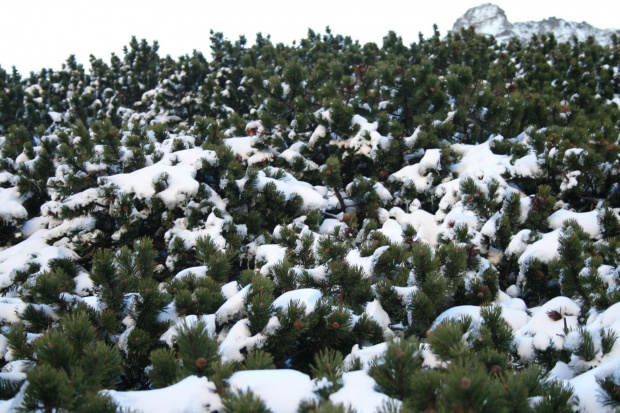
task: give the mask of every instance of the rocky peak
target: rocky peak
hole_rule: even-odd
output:
[[[503,9],[493,4],[488,3],[470,9],[456,21],[453,27],[453,31],[460,31],[461,28],[467,28],[471,26],[475,27],[477,32],[483,34],[487,34],[495,36],[510,36],[513,32],[512,24],[509,22]]]
[[[594,36],[595,40],[603,45],[609,45],[611,41],[611,35],[614,33],[620,36],[620,30],[598,29],[585,22],[580,23],[567,21],[553,17],[539,21],[533,21],[510,23],[503,9],[493,4],[487,3],[470,9],[454,23],[452,31],[457,33],[462,28],[473,26],[477,33],[493,36],[500,42],[508,42],[512,37],[516,37],[525,42],[529,41],[534,34],[539,35],[552,32],[559,42],[570,41],[574,35],[580,40],[585,40],[590,36]]]

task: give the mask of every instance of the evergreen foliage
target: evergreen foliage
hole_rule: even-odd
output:
[[[0,69],[0,198],[7,202],[0,212],[0,264],[12,267],[0,276],[3,369],[16,375],[0,377],[0,397],[20,399],[23,411],[117,411],[114,399],[101,390],[135,391],[166,388],[192,375],[209,379],[227,411],[270,411],[265,400],[250,391],[233,391],[227,381],[235,371],[293,368],[312,376],[318,384],[315,400],[300,403],[299,412],[347,411],[329,398],[343,387],[346,370],[366,369],[378,391],[392,398],[382,411],[574,411],[578,389],[548,375],[563,367],[578,376],[616,355],[618,334],[605,311],[620,302],[620,167],[619,42],[604,48],[591,41],[559,44],[551,35],[502,45],[469,29],[419,40],[407,47],[396,33],[387,33],[382,45],[361,43],[326,30],[325,35],[309,30],[307,37],[292,45],[277,44],[259,34],[254,45],[211,32],[211,60],[197,51],[176,59],[158,56],[159,44],[133,38],[120,56],[113,55],[108,63],[91,55],[89,71],[71,55],[59,71],[45,69],[28,77]],[[618,407],[618,374],[596,375],[600,404]],[[524,324],[541,315],[553,331],[528,330]],[[355,352],[381,348],[374,359],[362,361]],[[545,308],[558,301],[563,307]]]

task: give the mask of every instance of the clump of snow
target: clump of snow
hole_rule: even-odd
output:
[[[420,173],[424,174],[428,171],[433,170],[441,170],[440,162],[441,154],[441,149],[427,149],[424,153],[424,155],[418,164]]]
[[[252,145],[258,141],[258,137],[254,136],[248,136],[246,137],[237,137],[224,139],[224,144],[230,148],[234,154],[239,156],[242,160],[246,160],[255,153],[258,151]]]
[[[618,382],[618,371],[620,371],[620,357],[607,362],[604,364],[577,376],[568,382],[572,387],[575,394],[579,400],[579,408],[585,412],[613,412],[612,406],[604,406],[601,402],[599,395],[602,390],[596,381],[597,378],[603,378],[613,374]]]
[[[248,135],[253,136],[258,134],[260,136],[265,130],[260,120],[255,120],[247,123],[245,130]]]
[[[190,249],[196,245],[196,240],[201,237],[210,237],[213,242],[221,249],[225,248],[226,241],[222,234],[223,229],[228,223],[227,219],[217,217],[215,213],[211,212],[207,218],[203,228],[195,229],[191,230],[186,227],[183,218],[180,218],[174,221],[174,226],[164,234],[164,238],[169,244],[170,248],[173,246],[174,238],[181,238],[184,242],[186,248]]]
[[[292,302],[297,302],[304,305],[306,314],[310,314],[314,311],[316,303],[321,299],[322,295],[320,290],[309,288],[296,289],[298,290],[289,291],[281,295],[273,301],[273,307],[276,308],[286,309]]]
[[[352,266],[360,267],[363,271],[365,277],[371,277],[373,274],[373,268],[376,263],[378,259],[390,246],[382,246],[384,247],[377,248],[371,256],[363,257],[360,255],[360,251],[356,248],[351,248],[344,259]],[[402,238],[398,240],[400,242]]]
[[[220,412],[223,406],[214,384],[204,377],[189,376],[178,383],[161,389],[142,391],[127,391],[103,390],[102,393],[109,396],[123,409],[130,409],[134,411],[147,413],[151,412],[172,413],[195,412]]]
[[[304,213],[314,209],[325,210],[327,206],[327,202],[324,198],[322,194],[317,191],[312,185],[306,182],[297,180],[294,176],[286,172],[282,178],[276,179],[268,177],[264,171],[259,171],[257,178],[257,190],[262,191],[265,186],[270,183],[274,184],[277,190],[283,192],[286,201],[290,199],[296,194],[302,198],[301,212]]]
[[[401,226],[410,225],[416,230],[417,236],[432,246],[437,245],[437,239],[438,227],[433,215],[421,209],[413,211],[410,213],[405,213],[401,208],[395,207],[390,209],[389,213]]]
[[[319,234],[324,235],[325,235],[333,233],[335,227],[338,226],[343,227],[344,223],[338,219],[330,218],[325,218],[319,227]]]
[[[194,328],[201,320],[205,325],[205,329],[209,336],[214,336],[216,327],[215,319],[215,315],[211,314],[209,315],[202,315],[199,317],[195,315],[189,315],[179,320],[176,324],[171,327],[160,337],[160,341],[164,342],[170,347],[172,347],[179,333],[179,330],[183,328]]]
[[[227,322],[240,316],[245,314],[245,309],[244,304],[245,298],[251,287],[251,283],[239,291],[233,296],[226,301],[215,313],[217,324],[223,324]]]
[[[196,195],[200,184],[195,180],[196,172],[204,166],[202,162],[206,160],[211,164],[215,164],[217,157],[213,151],[202,150],[200,147],[165,154],[162,160],[153,165],[145,167],[129,173],[113,175],[100,179],[108,185],[115,185],[121,193],[133,193],[137,198],[149,199],[157,193],[152,183],[164,175],[168,176],[166,189],[156,194],[168,208],[172,208]]]
[[[417,290],[418,292],[418,287],[416,286],[412,286],[404,287],[394,286],[394,291],[398,294],[402,304],[404,305],[408,305],[411,303],[411,299],[413,295]]]
[[[580,312],[580,308],[574,301],[569,298],[560,296],[552,299],[540,307],[536,308],[530,320],[521,329],[517,330],[516,335],[527,335],[534,337],[539,333],[544,333],[549,336],[556,347],[561,349],[564,345],[565,328],[569,330],[576,330],[578,327],[578,316]],[[559,318],[557,320],[553,318],[556,312]]]
[[[321,282],[326,280],[327,266],[325,265],[320,265],[314,268],[308,269],[306,271],[307,274],[317,281]]]
[[[63,246],[51,246],[47,244],[46,240],[50,237],[50,233],[54,233],[58,232],[56,228],[52,230],[39,230],[29,238],[15,245],[4,250],[0,251],[0,289],[12,285],[15,274],[15,270],[24,269],[30,263],[40,264],[42,270],[48,269],[48,262],[53,259],[62,258],[73,258],[78,257],[76,253],[70,249]],[[71,224],[75,224],[77,222],[66,221],[60,229],[67,232],[67,228],[71,228]]]
[[[507,323],[515,330],[521,328],[526,325],[530,318],[525,310],[512,308],[502,305],[501,308],[502,312],[502,316]]]
[[[53,123],[59,123],[63,121],[64,115],[61,113],[53,111],[49,111],[48,114],[52,120]]]
[[[459,201],[454,206],[443,218],[443,223],[438,227],[437,236],[450,240],[454,240],[456,235],[455,230],[459,225],[467,225],[468,228],[473,229],[479,228],[479,222],[478,218],[474,212],[465,208],[461,201]],[[441,215],[441,211],[438,211],[437,215]]]
[[[309,376],[298,371],[292,370],[250,370],[246,371],[240,371],[233,374],[228,381],[232,391],[251,391],[265,403],[266,407],[270,409],[273,413],[295,413],[299,404],[302,400],[314,400],[318,397],[314,394],[315,386]]]
[[[505,182],[501,175],[513,167],[510,163],[510,157],[506,155],[500,155],[493,153],[490,146],[492,138],[483,143],[478,145],[452,144],[452,149],[456,152],[461,154],[462,158],[460,162],[452,166],[451,170],[455,172],[460,176],[475,176],[484,181],[488,181],[493,178],[501,183]]]
[[[497,228],[497,221],[500,217],[500,214],[501,213],[497,212],[483,225],[480,231],[483,235],[487,236],[490,238],[494,238],[496,234]]]
[[[324,125],[319,125],[314,131],[310,137],[308,144],[309,147],[312,148],[316,145],[317,141],[321,138],[324,138],[327,134],[327,130]]]
[[[330,401],[335,404],[341,404],[359,413],[374,413],[388,402],[393,403],[396,407],[400,407],[401,402],[375,390],[377,385],[375,380],[364,370],[343,373],[342,377],[343,387],[329,396]]]
[[[191,275],[195,276],[197,278],[202,278],[206,277],[206,274],[208,270],[208,266],[196,266],[198,267],[193,267],[187,268],[179,272],[175,275],[174,279],[178,279],[181,280]]]
[[[478,306],[464,305],[450,308],[439,315],[435,320],[431,328],[433,329],[439,325],[449,320],[461,320],[462,318],[467,316],[471,318],[473,325],[479,325],[481,321],[480,310],[482,309]]]
[[[564,222],[568,220],[574,220],[583,228],[585,232],[589,234],[591,238],[598,239],[601,237],[600,228],[598,222],[598,213],[596,210],[581,213],[562,209],[560,209],[547,218],[549,225],[553,230],[561,228]]]
[[[544,332],[539,332],[535,334],[535,335],[532,343],[534,348],[540,350],[545,350],[551,346],[552,342],[550,336]]]
[[[506,293],[511,297],[518,297],[520,294],[520,288],[513,284],[506,289]]]
[[[239,293],[239,286],[237,281],[232,281],[223,285],[221,288],[221,292],[222,294],[227,300],[233,297],[238,291]]]
[[[557,362],[553,369],[549,373],[549,379],[556,379],[569,380],[573,378],[574,376],[573,370],[570,367],[570,366],[563,362]]]
[[[378,182],[374,184],[373,188],[376,193],[379,197],[383,205],[393,200],[393,197],[389,190],[388,190],[382,183]]]
[[[179,319],[178,312],[176,306],[176,302],[173,300],[158,314],[157,319],[158,322],[167,323],[176,323]]]
[[[512,238],[509,244],[505,250],[505,253],[508,257],[513,255],[520,256],[527,249],[529,237],[532,231],[528,229],[524,229],[515,234]]]
[[[448,320],[460,320],[467,316],[470,317],[474,326],[479,326],[483,321],[481,314],[481,307],[468,305],[459,306],[453,307],[445,311],[436,318],[433,324],[432,328],[434,328],[440,324]],[[513,309],[509,303],[501,303],[500,306],[502,318],[515,330],[525,326],[529,320],[529,317],[524,309],[514,308]]]
[[[359,360],[364,370],[368,370],[373,362],[387,351],[387,343],[384,342],[379,344],[367,347],[360,348],[358,344],[354,345],[350,354],[346,356],[343,362],[343,367],[345,371],[350,369],[353,367],[355,360]]]
[[[566,159],[572,156],[579,157],[580,154],[583,153],[584,149],[582,148],[568,148],[564,153],[564,159]]]
[[[94,284],[90,277],[88,273],[81,270],[75,278],[74,276],[75,287],[75,291],[78,295],[83,297],[91,294],[94,287]]]
[[[284,260],[286,256],[286,248],[283,247],[277,244],[265,244],[257,247],[256,252],[255,259],[257,263],[264,263],[260,269],[260,273],[265,276],[269,274],[270,268]]]
[[[542,175],[543,172],[538,162],[537,157],[535,153],[531,153],[527,155],[516,160],[511,171],[512,174],[521,177],[536,178]]]
[[[566,174],[566,176],[564,177],[560,186],[560,191],[565,191],[574,187],[576,187],[579,183],[577,178],[581,175],[581,171],[576,170],[578,171],[572,171]]]
[[[559,256],[558,247],[559,249],[559,239],[562,234],[561,229],[558,229],[545,234],[541,234],[541,239],[527,246],[518,260],[520,264],[524,263],[531,259],[538,259],[539,261],[547,263],[555,259]]]
[[[386,219],[383,223],[381,228],[376,231],[385,236],[391,243],[396,244],[401,244],[404,238],[403,226],[400,223],[393,219]]]
[[[417,191],[422,193],[428,191],[432,186],[434,178],[432,174],[428,174],[424,175],[425,170],[424,168],[424,172],[421,172],[420,164],[416,164],[410,165],[404,167],[390,176],[390,179],[395,180],[402,182],[406,184],[412,183],[415,187]]]
[[[53,214],[58,216],[61,206],[64,206],[72,210],[89,205],[99,200],[102,195],[100,188],[90,188],[83,191],[65,198],[61,202],[51,201],[45,203],[41,208],[42,212],[47,215]]]
[[[377,130],[378,126],[378,122],[369,123],[366,119],[359,115],[354,115],[352,121],[355,124],[359,125],[360,128],[356,135],[347,142],[348,147],[352,149],[356,155],[363,155],[375,160],[377,158],[379,149],[389,149],[392,138],[390,137],[382,136]]]
[[[249,166],[262,165],[274,159],[274,154],[270,152],[262,151],[254,154],[247,159],[247,163]]]
[[[615,330],[620,335],[620,303],[615,303],[600,314],[596,314],[592,320],[588,320],[588,324],[590,328],[611,328]]]
[[[314,170],[318,169],[318,165],[314,162],[307,159],[302,156],[300,152],[306,145],[304,142],[296,142],[288,148],[283,151],[279,156],[287,161],[292,166],[297,159],[297,158],[301,158],[304,162],[306,169],[304,170]]]
[[[18,298],[0,297],[0,321],[4,323],[14,324],[20,322],[20,318],[19,315],[23,313],[27,306],[28,305]]]
[[[393,332],[389,329],[391,322],[390,317],[381,305],[378,299],[375,299],[374,301],[366,303],[365,312],[368,316],[379,324],[384,332],[384,337],[389,337],[393,335]]]
[[[219,346],[219,353],[221,356],[223,361],[236,361],[240,362],[244,360],[244,356],[241,351],[248,352],[255,348],[260,348],[266,339],[266,336],[259,334],[252,336],[249,328],[250,324],[248,318],[238,320],[226,334]]]
[[[15,219],[23,219],[27,218],[27,212],[22,204],[23,200],[20,195],[17,187],[12,187],[10,188],[0,188],[0,204],[2,207],[0,210],[0,218],[5,224],[10,223],[15,224]]]

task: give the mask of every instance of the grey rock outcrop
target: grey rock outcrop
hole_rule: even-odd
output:
[[[470,9],[454,23],[452,31],[457,33],[462,28],[473,26],[477,33],[494,36],[500,42],[508,42],[511,38],[516,37],[525,42],[529,41],[534,34],[539,36],[548,33],[553,33],[559,42],[570,41],[574,35],[582,42],[592,35],[596,41],[603,45],[611,45],[611,34],[616,34],[620,39],[620,30],[606,29],[599,29],[585,22],[573,22],[553,17],[539,21],[531,21],[510,23],[503,9],[493,4],[488,3]]]

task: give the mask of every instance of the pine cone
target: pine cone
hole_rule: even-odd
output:
[[[199,357],[201,358],[196,359],[195,363],[196,367],[200,369],[204,369],[207,365],[208,364],[206,359],[203,357]]]

